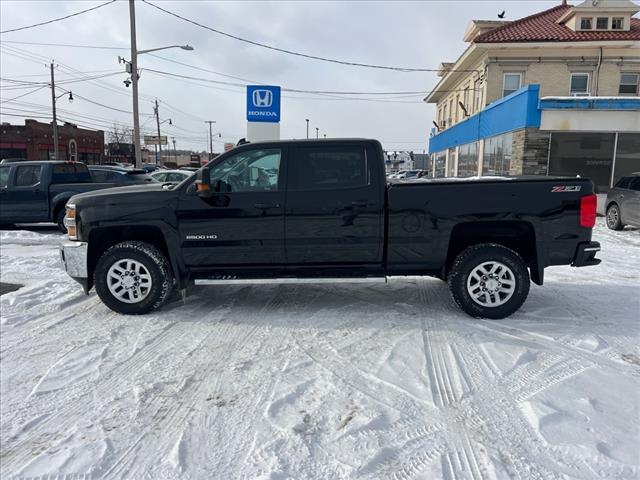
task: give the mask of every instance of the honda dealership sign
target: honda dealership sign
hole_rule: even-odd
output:
[[[280,86],[247,86],[247,122],[257,122],[280,123]]]

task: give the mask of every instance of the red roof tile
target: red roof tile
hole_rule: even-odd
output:
[[[630,31],[573,31],[565,25],[556,23],[559,18],[572,8],[570,5],[559,5],[548,10],[526,17],[489,31],[476,37],[474,43],[499,43],[522,42],[569,42],[592,41],[640,40],[640,19],[632,18]]]

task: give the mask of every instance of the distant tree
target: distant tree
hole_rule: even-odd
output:
[[[108,132],[108,143],[114,143],[118,145],[123,144],[133,144],[133,129],[125,126],[114,123],[113,129]]]

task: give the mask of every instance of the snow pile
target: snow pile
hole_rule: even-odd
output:
[[[586,268],[553,267],[547,270],[545,287],[534,287],[521,312],[503,321],[474,321],[456,309],[443,282],[422,278],[392,279],[388,284],[336,285],[226,286],[194,289],[185,304],[175,302],[156,314],[142,317],[119,316],[105,308],[93,294],[88,297],[61,271],[56,246],[62,236],[49,232],[0,232],[1,281],[27,284],[23,289],[0,296],[1,319],[0,330],[0,477],[204,479],[479,478],[635,478],[639,475],[640,419],[640,233],[636,230],[608,231],[600,219],[593,238],[603,243],[602,266]]]

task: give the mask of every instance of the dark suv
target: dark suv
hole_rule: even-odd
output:
[[[622,177],[608,193],[606,201],[606,222],[609,229],[616,230],[622,230],[626,224],[636,227],[640,227],[640,173],[635,173],[628,176]]]

